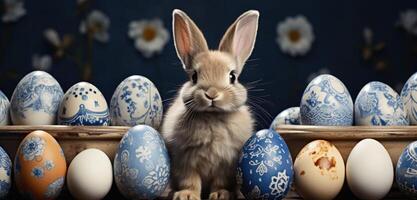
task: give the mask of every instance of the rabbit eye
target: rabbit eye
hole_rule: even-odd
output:
[[[234,84],[236,80],[236,76],[234,71],[231,71],[229,75],[230,83],[233,84]]]
[[[193,84],[196,84],[198,79],[197,74],[197,72],[194,72],[192,76],[192,80]]]

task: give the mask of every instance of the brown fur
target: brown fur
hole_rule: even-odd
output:
[[[185,83],[179,92],[177,97],[167,112],[162,128],[162,133],[169,149],[172,161],[171,165],[174,188],[180,190],[174,194],[174,200],[189,200],[200,199],[202,187],[208,186],[210,190],[210,199],[232,199],[235,182],[235,173],[238,154],[244,143],[250,136],[253,131],[253,120],[249,108],[245,105],[247,98],[247,91],[237,80],[238,76],[242,70],[243,64],[249,56],[252,50],[256,34],[258,14],[256,11],[250,11],[244,14],[229,28],[221,43],[222,51],[209,51],[204,38],[200,31],[186,14],[176,9],[173,13],[173,25],[174,37],[177,53],[183,64],[184,68],[189,75],[191,80]],[[255,33],[251,35],[241,33],[237,34],[233,27],[246,28]],[[242,37],[251,42],[242,44],[236,44],[236,37]],[[236,72],[236,83],[231,83],[230,76],[232,72]],[[253,24],[249,27],[238,24],[239,20]],[[194,72],[198,78],[197,82],[193,83],[192,79]],[[235,46],[243,47],[243,51],[237,50]]]

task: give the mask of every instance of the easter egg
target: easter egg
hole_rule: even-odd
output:
[[[346,177],[349,188],[353,192],[355,196],[361,199],[382,199],[390,190],[393,182],[394,174],[393,165],[389,154],[382,144],[373,139],[364,139],[357,143],[351,151],[348,157],[346,167]]]
[[[309,83],[302,96],[300,107],[300,118],[301,124],[308,125],[317,125],[340,126],[350,126],[353,122],[353,103],[349,92],[343,83],[338,79],[332,75],[324,74],[315,78]]]
[[[265,129],[259,131],[252,135],[242,148],[237,170],[237,181],[238,185],[241,185],[241,191],[246,199],[283,199],[287,194],[290,189],[293,178],[293,169],[291,156],[288,147],[280,135],[272,129]]]
[[[62,89],[58,82],[48,73],[41,71],[35,71],[28,74],[20,80],[14,91],[10,101],[11,107],[10,112],[12,123],[16,125],[51,125],[55,124],[56,120],[58,107],[63,95]]]
[[[91,148],[92,149],[87,149],[81,152],[75,156],[68,168],[67,177],[67,186],[72,196],[77,199],[81,199],[98,200],[104,198],[111,188],[113,180],[113,174],[112,165],[110,160],[104,152],[100,150]]]
[[[300,108],[298,107],[293,107],[286,109],[277,115],[271,124],[270,128],[275,130],[276,129],[278,125],[290,124],[291,125],[299,125],[300,123],[300,112],[299,114]]]
[[[65,94],[61,103],[59,107],[58,114],[58,123],[61,125],[69,125],[92,126],[109,125],[110,122],[109,111],[106,100],[100,91],[93,85],[89,83],[85,82],[79,82],[71,87]]]
[[[134,75],[127,78],[120,83],[116,89],[111,100],[110,109],[111,120],[113,125],[128,126],[133,126],[141,124],[148,125],[154,128],[159,128],[162,118],[163,110],[161,97],[156,87],[150,80],[145,77],[137,75]]]
[[[0,126],[8,125],[9,123],[9,113],[10,103],[8,99],[2,91],[0,91]]]
[[[17,188],[24,198],[35,199],[54,199],[58,197],[64,184],[64,182],[66,171],[66,162],[62,148],[54,138],[46,132],[42,131],[34,131],[27,135],[22,141],[19,146],[15,157],[14,166],[14,177]]]
[[[407,125],[409,124],[406,113],[404,109],[403,104],[400,97],[392,88],[385,84],[377,81],[374,81],[367,84],[362,88],[357,97],[355,103],[355,121],[356,125],[363,125],[384,126]]]
[[[401,98],[404,105],[404,109],[407,113],[410,124],[415,125],[417,125],[417,73],[414,73],[408,80],[405,84],[401,92]]]
[[[129,131],[123,136],[116,153],[114,160],[114,176],[116,184],[120,192],[128,199],[153,199],[158,197],[165,189],[168,184],[170,173],[170,163],[166,146],[162,138],[158,132],[150,126],[144,125],[138,125],[129,129]]]
[[[300,151],[295,160],[294,165],[294,172],[295,186],[298,193],[305,199],[333,199],[338,195],[342,188],[344,182],[345,172],[345,165],[342,157],[336,146],[325,140],[316,140],[309,143]]]
[[[417,141],[414,141],[405,148],[400,156],[398,161],[397,164],[395,174],[396,172],[395,178],[396,176],[396,182],[400,190],[410,197],[414,198],[413,199],[417,198],[417,189],[416,191],[417,185]]]
[[[11,187],[11,183],[12,163],[10,158],[7,153],[6,153],[2,147],[0,147],[0,199],[6,199],[7,196]]]

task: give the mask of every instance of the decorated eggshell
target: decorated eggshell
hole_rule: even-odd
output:
[[[12,163],[10,158],[7,153],[6,153],[2,147],[0,147],[0,199],[5,199],[7,196],[11,187],[11,181]]]
[[[346,165],[346,177],[349,188],[354,194],[354,195],[360,199],[382,199],[391,189],[394,177],[394,171],[392,162],[389,154],[383,145],[374,139],[363,139],[354,146],[348,157]]]
[[[110,160],[106,154],[102,151],[98,149],[90,148],[92,149],[87,149],[81,152],[75,156],[68,168],[67,179],[67,187],[73,197],[77,199],[90,199],[94,200],[103,199],[110,190],[112,185],[113,179],[113,174],[112,165]]]
[[[413,199],[417,198],[417,145],[417,141],[414,141],[405,148],[399,158],[396,168],[396,182],[400,190],[410,197],[414,198]]]
[[[9,123],[9,113],[10,103],[8,99],[2,91],[0,91],[0,126],[8,125]]]
[[[341,81],[332,75],[324,74],[313,79],[308,85],[303,94],[300,106],[300,114],[301,124],[308,125],[317,125],[340,126],[349,126],[353,124],[353,102],[348,90]]]
[[[31,199],[54,199],[58,197],[64,184],[64,182],[66,171],[66,162],[62,148],[54,138],[46,132],[42,131],[34,131],[27,135],[20,144],[15,157],[14,166],[14,176],[17,188],[19,190],[23,197]]]
[[[291,125],[299,125],[300,123],[300,108],[298,107],[292,107],[287,109],[286,109],[277,115],[271,124],[271,126],[270,128],[275,130],[276,129],[278,125],[290,124]]]
[[[109,125],[110,122],[109,111],[106,100],[100,91],[93,85],[89,83],[85,82],[79,82],[71,87],[65,94],[61,103],[59,107],[58,116],[58,123],[61,125],[71,125],[90,126]]]
[[[362,88],[357,97],[355,103],[355,121],[356,125],[363,125],[384,126],[407,125],[409,124],[406,113],[404,109],[403,104],[399,96],[392,88],[385,84],[377,81],[374,81],[367,84]]]
[[[271,129],[265,129],[257,132],[245,143],[242,149],[237,171],[237,182],[241,187],[241,191],[246,199],[283,199],[290,189],[293,178],[293,169],[291,156],[288,148],[285,142],[278,133]]]
[[[405,84],[401,92],[401,98],[404,105],[404,109],[407,113],[410,124],[415,125],[417,125],[417,73],[414,73],[408,80]]]
[[[11,108],[10,112],[12,123],[16,125],[51,125],[55,124],[56,120],[58,107],[63,95],[62,89],[58,82],[48,73],[41,71],[35,71],[26,75],[18,84],[15,89],[11,98]]]
[[[150,126],[144,125],[138,125],[129,129],[129,131],[123,136],[116,153],[114,160],[114,176],[116,184],[120,192],[128,199],[153,199],[162,194],[168,184],[170,173],[170,163],[167,150],[164,141],[158,132]]]
[[[154,128],[158,129],[162,119],[163,110],[161,97],[156,87],[150,80],[143,76],[133,75],[122,81],[116,89],[111,100],[110,109],[111,120],[113,125],[128,126],[133,126],[141,124],[152,126]]]
[[[294,163],[295,185],[297,192],[305,199],[334,199],[341,190],[344,182],[345,172],[345,167],[343,159],[337,148],[329,142],[324,140],[315,140],[306,145],[299,153],[296,158]]]

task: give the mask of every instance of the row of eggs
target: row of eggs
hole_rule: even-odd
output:
[[[331,126],[349,126],[354,123],[357,125],[375,125],[379,126],[402,125],[417,125],[417,72],[408,79],[404,86],[400,95],[387,85],[381,82],[375,81],[368,83],[362,88],[357,97],[354,105],[349,92],[343,83],[335,77],[327,74],[318,76],[309,83],[302,96],[300,107],[294,107],[286,109],[276,116],[270,128],[275,128],[280,124],[326,125]]]
[[[281,136],[272,129],[265,129],[256,133],[245,143],[239,160],[237,176],[238,183],[242,185],[241,190],[246,199],[283,199],[287,194],[293,183],[298,194],[305,199],[334,199],[340,192],[343,186],[345,178],[352,193],[359,199],[381,199],[385,197],[392,187],[394,179],[394,170],[392,161],[388,152],[381,143],[373,139],[363,139],[354,146],[349,155],[345,164],[342,156],[334,144],[324,140],[316,140],[305,145],[297,155],[293,165],[289,150]],[[395,172],[396,182],[401,191],[413,198],[417,197],[417,154],[417,140],[406,147],[398,160]]]
[[[111,120],[112,125],[131,126],[143,124],[158,128],[161,122],[163,110],[161,97],[156,87],[150,80],[145,77],[137,75],[131,76],[122,81],[116,89],[112,97],[109,110],[107,102],[101,92],[92,84],[85,82],[81,82],[74,85],[64,94],[62,89],[58,82],[47,72],[39,71],[35,71],[26,75],[17,85],[9,102],[8,98],[0,91],[0,125],[5,125],[9,124],[9,112],[12,125],[52,125],[56,123],[62,125],[109,125]]]
[[[151,127],[146,125],[138,125],[129,129],[122,139],[116,153],[113,164],[103,151],[93,148],[87,149],[77,154],[67,168],[64,152],[59,144],[51,135],[44,131],[35,131],[27,135],[20,144],[16,153],[13,168],[15,184],[22,197],[26,199],[54,199],[59,196],[66,180],[67,187],[72,196],[77,199],[101,199],[105,197],[112,187],[113,175],[118,189],[127,199],[153,199],[159,196],[165,189],[168,184],[170,171],[169,158],[164,142],[159,133]],[[11,187],[12,162],[7,153],[0,146],[0,199],[6,198]]]

